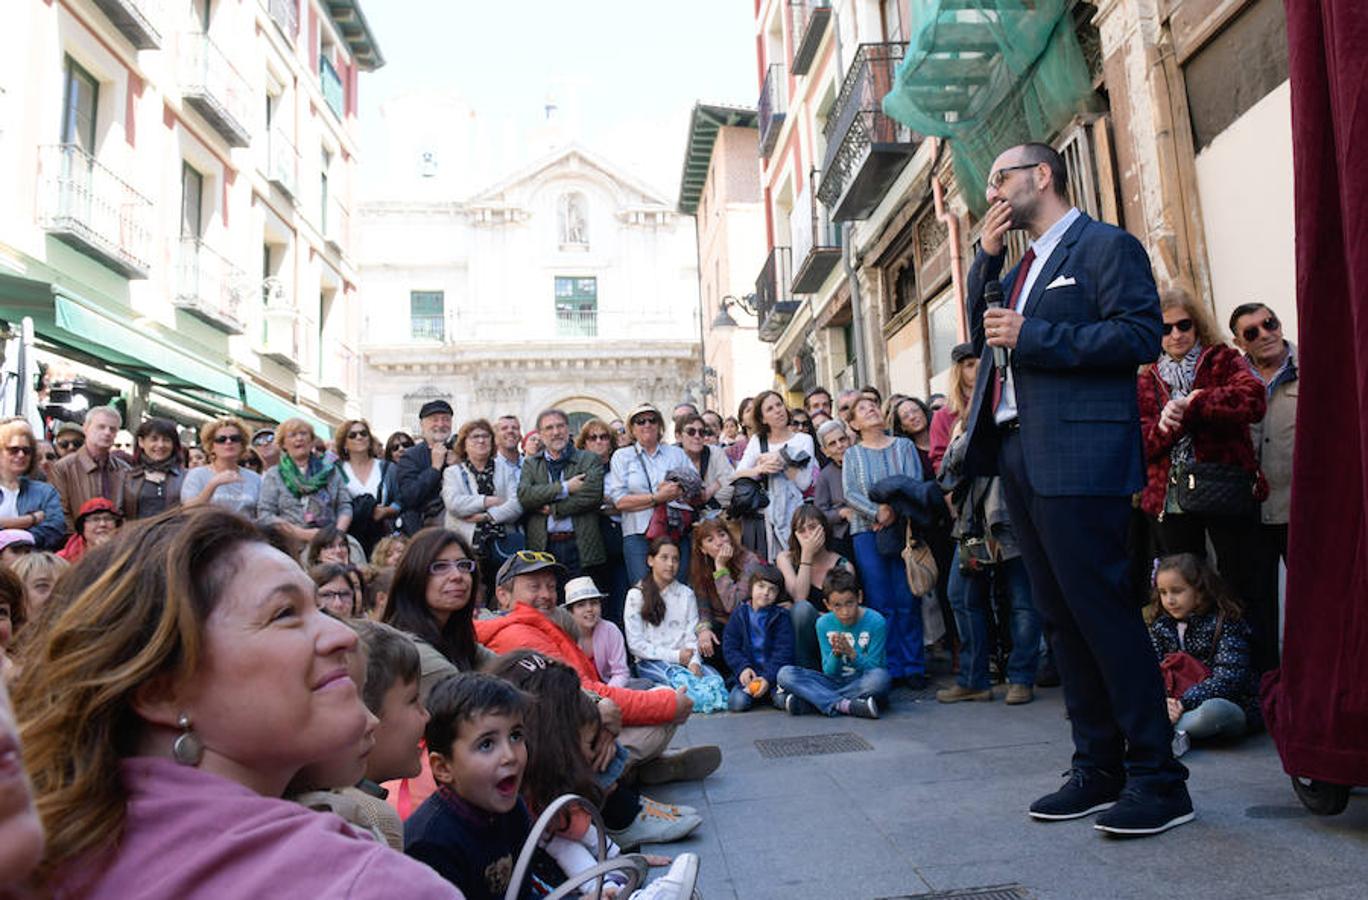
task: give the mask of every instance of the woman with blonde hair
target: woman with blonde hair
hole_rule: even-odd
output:
[[[24,419],[12,419],[0,424],[0,529],[15,529],[28,531],[33,537],[37,549],[58,549],[65,543],[65,520],[59,493],[53,486],[33,477],[38,468],[37,449],[38,443],[29,424]]]
[[[248,519],[212,507],[177,510],[136,525],[121,540],[97,548],[59,584],[58,595],[42,610],[14,692],[21,740],[48,843],[33,886],[35,894],[92,898],[279,895],[452,897],[457,895],[430,870],[362,836],[338,819],[279,800],[293,776],[309,764],[335,757],[361,742],[368,720],[347,664],[358,643],[354,631],[318,610],[313,584],[294,561],[271,547]]]
[[[70,568],[70,563],[53,553],[45,551],[36,551],[25,554],[10,566],[25,584],[30,616],[36,617],[39,611],[49,598],[59,577]]]
[[[263,475],[258,510],[259,520],[263,526],[277,525],[297,543],[307,544],[320,527],[330,524],[345,532],[349,529],[352,519],[352,505],[345,477],[336,465],[328,463],[314,450],[315,434],[313,427],[301,418],[290,418],[277,427],[275,444],[281,448],[280,461]]]
[[[249,433],[244,423],[235,417],[225,417],[206,422],[200,429],[200,441],[208,456],[208,465],[188,469],[180,486],[180,501],[183,506],[212,504],[255,518],[263,478],[258,473],[240,465],[246,452]]]
[[[367,556],[377,541],[394,530],[394,522],[400,513],[400,506],[391,498],[388,488],[397,487],[397,482],[387,477],[390,466],[383,458],[384,448],[365,419],[347,419],[336,429],[333,444],[353,507],[353,515],[350,533],[360,544]]]
[[[951,349],[952,366],[949,375],[949,386],[946,405],[933,414],[930,429],[930,444],[928,454],[933,469],[938,473],[954,432],[956,423],[967,416],[972,400],[980,359],[973,354],[972,343],[961,343]]]

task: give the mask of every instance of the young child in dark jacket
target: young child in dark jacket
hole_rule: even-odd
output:
[[[777,605],[784,591],[783,574],[774,566],[766,565],[756,569],[752,575],[749,587],[749,599],[736,608],[728,621],[723,634],[723,654],[728,665],[737,675],[737,683],[730,691],[728,707],[733,712],[749,710],[755,702],[767,698],[782,710],[784,701],[782,696],[777,696],[777,676],[780,669],[794,663],[794,635],[789,611]]]
[[[1174,755],[1183,755],[1191,741],[1220,737],[1235,738],[1262,725],[1258,701],[1258,676],[1250,661],[1250,626],[1243,620],[1240,607],[1208,564],[1194,554],[1184,553],[1162,558],[1156,570],[1153,600],[1147,613],[1153,617],[1149,635],[1164,668],[1172,669],[1180,657],[1163,662],[1170,654],[1186,653],[1208,669],[1204,678],[1166,676],[1169,717],[1175,728]]]

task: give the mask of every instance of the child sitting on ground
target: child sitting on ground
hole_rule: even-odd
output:
[[[431,770],[438,787],[404,824],[404,853],[425,863],[459,888],[468,900],[497,900],[505,896],[518,853],[530,832],[531,822],[520,793],[527,759],[523,720],[527,702],[523,694],[505,680],[484,674],[467,672],[445,677],[434,685],[426,699],[430,718],[424,730]],[[519,895],[524,900],[536,897],[531,877]]]
[[[691,588],[674,580],[680,565],[680,548],[670,537],[658,537],[650,543],[647,556],[648,575],[626,594],[624,618],[628,647],[636,658],[638,674],[653,683],[673,688],[683,686],[693,700],[695,713],[715,712],[725,708],[727,703],[725,688],[720,674],[702,662],[698,640],[699,615],[696,598]]]
[[[1164,673],[1169,717],[1175,728],[1173,747],[1175,756],[1182,756],[1193,740],[1240,736],[1262,724],[1258,700],[1258,679],[1250,659],[1250,626],[1243,620],[1240,606],[1208,563],[1193,554],[1183,553],[1161,558],[1156,569],[1153,599],[1145,614],[1151,619],[1150,635]]]
[[[565,586],[563,607],[569,614],[579,632],[578,644],[586,655],[592,659],[602,681],[613,687],[628,687],[631,680],[624,637],[620,629],[612,622],[603,619],[601,602],[607,595],[601,592],[591,577],[581,576],[568,581]]]
[[[784,708],[785,699],[777,690],[777,675],[780,669],[794,663],[794,638],[789,611],[776,605],[783,595],[784,585],[782,573],[773,565],[764,565],[753,571],[749,586],[749,599],[736,608],[726,625],[723,636],[723,650],[727,664],[737,675],[737,683],[730,692],[728,707],[733,712],[747,711],[756,701],[769,697],[780,709]]]
[[[794,665],[786,666],[778,672],[778,686],[786,692],[785,705],[790,714],[798,715],[816,709],[828,716],[841,714],[867,718],[878,718],[882,708],[887,706],[891,677],[885,666],[886,624],[882,614],[861,606],[862,597],[854,574],[843,568],[832,568],[826,576],[823,589],[829,611],[817,620],[815,628],[822,661],[822,673]]]

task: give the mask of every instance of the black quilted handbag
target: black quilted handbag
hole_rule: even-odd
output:
[[[1199,515],[1237,517],[1255,515],[1260,504],[1256,496],[1256,475],[1239,467],[1220,463],[1193,463],[1182,467],[1174,467],[1170,476],[1171,489],[1180,509],[1185,513]]]

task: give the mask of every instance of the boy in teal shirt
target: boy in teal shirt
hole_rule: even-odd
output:
[[[842,568],[833,568],[826,578],[824,589],[829,612],[819,618],[815,625],[824,671],[819,672],[792,665],[782,667],[777,676],[778,685],[785,693],[784,706],[791,714],[798,715],[815,709],[829,716],[841,714],[876,719],[887,705],[892,678],[885,666],[886,622],[879,612],[861,607],[862,598],[853,574]]]

